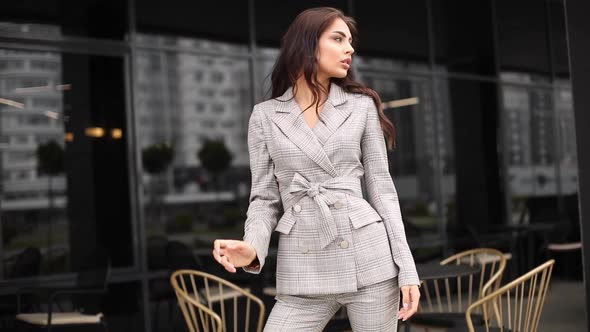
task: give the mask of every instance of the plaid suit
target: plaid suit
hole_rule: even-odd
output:
[[[407,244],[396,191],[389,172],[385,141],[373,100],[365,95],[347,93],[332,82],[328,99],[315,126],[311,128],[307,125],[290,88],[280,97],[256,104],[249,120],[248,141],[252,179],[250,200],[245,227],[244,240],[255,248],[261,266],[255,269],[243,268],[249,273],[259,273],[264,264],[272,231],[280,232],[277,259],[277,293],[290,295],[331,294],[351,292],[398,276],[399,286],[418,285],[419,281],[411,252]],[[368,198],[364,200],[361,185],[363,178]]]
[[[360,288],[356,292],[348,293],[321,295],[317,296],[311,295],[298,295],[298,296],[279,294],[275,297],[277,301],[273,307],[264,328],[264,332],[316,332],[323,331],[329,321],[342,306],[346,306],[346,313],[353,331],[368,332],[392,332],[397,331],[398,314],[400,293],[397,284],[397,277],[368,286]]]

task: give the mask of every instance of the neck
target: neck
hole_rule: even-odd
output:
[[[302,105],[304,109],[311,105],[315,109],[314,105],[312,105],[313,101],[313,96],[312,91],[310,87],[307,83],[302,74],[297,80],[295,85],[295,93],[294,97],[296,101],[299,105]],[[326,92],[320,92],[319,100],[320,102],[320,107],[327,99],[327,92],[329,92],[329,86],[330,82],[329,78],[319,82]]]

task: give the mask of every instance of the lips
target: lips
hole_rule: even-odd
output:
[[[349,67],[352,61],[352,59],[348,58],[349,59],[342,60],[341,63],[347,64]]]

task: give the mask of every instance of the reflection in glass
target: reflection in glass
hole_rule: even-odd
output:
[[[256,83],[258,87],[258,93],[256,103],[261,102],[270,98],[272,90],[271,75],[274,64],[279,53],[279,49],[275,48],[261,48],[263,47],[257,49],[258,53],[257,60],[257,73],[256,77],[258,81]]]
[[[564,195],[577,194],[578,190],[578,172],[577,163],[576,140],[575,122],[571,87],[568,81],[559,82],[557,81],[554,95],[556,112],[560,137],[559,143],[560,145],[559,165],[560,173],[560,185],[561,191]]]
[[[400,202],[408,236],[415,236],[436,233],[439,220],[437,216],[437,197],[434,188],[435,126],[432,90],[429,81],[423,78],[402,78],[380,73],[379,69],[384,67],[391,68],[401,68],[405,65],[389,60],[357,57],[355,61],[359,77],[362,82],[378,92],[386,108],[384,112],[396,126],[396,149],[390,153],[390,170],[400,197]]]
[[[249,66],[247,60],[237,60],[220,56],[200,55],[172,52],[139,50],[136,60],[136,98],[139,140],[143,169],[141,180],[145,202],[145,220],[148,243],[156,243],[158,238],[182,242],[193,248],[201,249],[203,255],[210,255],[211,242],[220,236],[231,238],[241,238],[243,234],[243,225],[249,192],[249,161],[246,137],[251,104]],[[190,43],[194,46],[204,47],[210,45],[227,49],[234,46],[201,41]]]
[[[558,138],[555,129],[554,103],[551,89],[539,87],[524,87],[503,85],[503,103],[506,120],[506,129],[504,133],[508,151],[508,170],[509,187],[513,197],[530,196],[553,195],[557,194],[556,163],[556,143]]]
[[[498,94],[496,84],[484,81],[441,78],[435,80],[435,89],[437,104],[441,116],[436,123],[442,127],[440,136],[445,138],[443,143],[439,144],[440,160],[442,171],[442,178],[440,184],[444,202],[443,209],[449,238],[453,240],[449,244],[459,250],[472,246],[483,245],[481,235],[489,226],[503,223],[504,207],[502,188],[500,181],[500,165],[497,159],[497,136]]]
[[[61,73],[61,55],[53,52],[37,52],[0,49],[0,95],[3,101],[0,105],[0,134],[2,138],[0,157],[2,173],[0,199],[2,237],[0,241],[0,250],[3,262],[4,278],[32,276],[26,271],[14,271],[17,261],[26,248],[38,248],[43,255],[44,269],[31,267],[31,273],[44,273],[61,272],[66,269],[69,249],[68,220],[66,213],[67,199],[65,194],[67,189],[64,173],[63,104],[63,93]]]
[[[102,248],[118,253],[110,258],[113,267],[133,265],[126,149],[125,105],[123,95],[122,58],[37,51],[0,50],[0,159],[2,182],[0,193],[1,228],[2,277],[10,278],[52,274],[72,271],[91,250]],[[24,256],[34,252],[38,253],[35,266],[27,266],[28,271],[15,271],[14,268],[22,265],[21,259],[31,259]],[[106,134],[116,129],[118,138]],[[89,89],[89,82],[97,83]]]
[[[197,51],[212,52],[246,53],[249,49],[246,45],[199,38],[193,38],[185,37],[150,34],[136,34],[135,39],[139,46],[154,47],[175,47]]]
[[[503,104],[503,139],[506,152],[504,158],[507,177],[510,222],[514,224],[549,224],[554,226],[550,232],[540,234],[536,240],[533,235],[529,241],[536,242],[535,246],[541,246],[545,243],[562,243],[580,241],[576,156],[575,129],[571,88],[568,81],[556,81],[551,85],[546,84],[541,86],[528,83],[544,79],[530,74],[507,73],[502,75],[505,82],[502,86]],[[526,268],[530,268],[531,264],[545,258],[537,251],[525,260]]]
[[[456,220],[456,206],[455,202],[456,188],[456,180],[455,157],[454,148],[452,118],[449,85],[447,80],[441,79],[436,79],[433,81],[434,87],[434,99],[436,102],[436,110],[437,114],[436,121],[438,140],[439,167],[442,171],[441,177],[439,184],[442,195],[441,202],[443,217],[447,222]]]
[[[571,90],[567,81],[554,83],[553,87],[504,84],[502,89],[505,124],[504,125],[504,141],[507,151],[506,159],[511,210],[511,222],[516,223],[560,222],[565,223],[553,236],[560,241],[568,237],[574,238],[579,234],[577,222],[577,179],[575,129]],[[502,75],[505,82],[526,83],[539,79],[529,74],[506,73]]]
[[[33,23],[20,23],[4,22],[0,22],[0,34],[5,35],[16,35],[20,37],[29,38],[47,38],[51,39],[53,38],[62,37],[62,31],[61,27],[54,25],[41,24]],[[17,52],[22,52],[20,51],[14,51]]]

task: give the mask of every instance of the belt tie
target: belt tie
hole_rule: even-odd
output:
[[[334,192],[354,192],[357,186],[360,186],[359,179],[351,177],[335,177],[321,183],[315,182],[310,182],[298,173],[295,173],[288,190],[296,201],[306,195],[313,199],[319,209],[319,232],[321,243],[321,248],[325,247],[336,239],[337,232],[337,228],[329,206],[335,203],[339,199]]]

